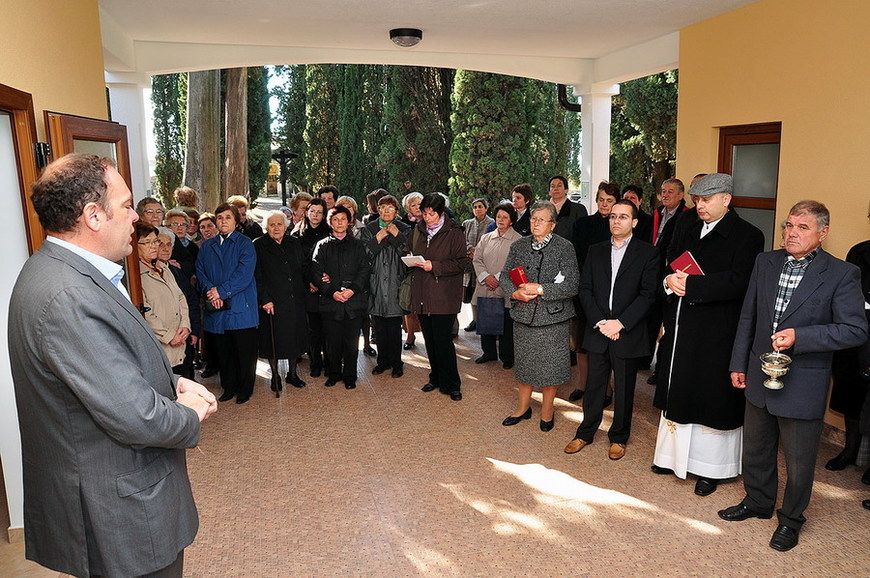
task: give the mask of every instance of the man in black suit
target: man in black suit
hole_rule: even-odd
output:
[[[558,235],[570,241],[574,224],[579,218],[587,216],[588,212],[582,204],[573,202],[567,197],[568,191],[568,180],[563,176],[558,175],[552,177],[549,182],[549,196],[557,211],[557,223],[553,232]]]
[[[602,419],[605,394],[611,370],[614,374],[614,418],[608,434],[611,443],[608,453],[611,460],[623,458],[630,432],[637,367],[636,359],[648,353],[645,317],[653,303],[657,287],[658,269],[657,253],[652,245],[631,234],[637,223],[637,207],[629,201],[620,200],[613,206],[609,216],[611,239],[591,246],[582,271],[580,287],[580,298],[587,321],[584,328],[584,346],[588,353],[589,367],[583,419],[574,438],[565,448],[565,453],[575,453],[591,443]]]
[[[754,517],[766,519],[772,517],[777,495],[777,445],[783,449],[788,475],[782,505],[777,512],[779,524],[770,541],[771,548],[785,552],[794,547],[805,519],[803,515],[811,497],[818,447],[825,412],[833,352],[863,344],[868,334],[859,268],[828,255],[820,246],[829,233],[829,212],[823,204],[813,201],[801,201],[791,208],[784,230],[784,249],[763,253],[756,260],[742,309],[730,363],[732,386],[746,391],[742,466],[746,496],[740,504],[719,511],[719,517],[729,521],[739,521]],[[778,390],[766,388],[759,356],[771,350],[784,352],[792,359],[788,373],[780,378],[785,386]]]
[[[631,201],[638,209],[638,223],[634,231],[633,235],[641,240],[652,243],[652,216],[641,209],[644,193],[642,188],[638,185],[629,184],[622,188],[621,198]]]

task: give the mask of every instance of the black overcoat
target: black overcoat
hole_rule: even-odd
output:
[[[329,235],[330,231],[325,219],[316,227],[307,227],[302,234],[298,236],[301,241],[305,256],[306,264],[310,267],[315,245],[322,239]],[[306,284],[305,301],[305,309],[309,312],[316,313],[320,311],[320,294],[317,290],[312,292]],[[297,236],[294,232],[293,236]]]
[[[287,233],[280,244],[267,235],[258,238],[253,242],[257,256],[255,275],[257,285],[259,310],[259,357],[272,358],[272,331],[274,331],[275,349],[275,357],[282,359],[295,359],[308,348],[307,337],[308,333],[304,302],[308,286],[308,263],[305,257],[305,252],[300,239]],[[274,304],[274,315],[270,316],[263,311],[262,305],[270,302]]]
[[[756,257],[763,250],[764,238],[762,231],[729,210],[719,223],[704,238],[700,238],[703,221],[699,220],[686,229],[686,234],[673,240],[680,245],[670,249],[678,256],[689,249],[706,274],[689,276],[680,310],[676,349],[673,345],[679,300],[675,294],[667,298],[664,318],[665,334],[660,345],[659,355],[663,356],[654,402],[656,407],[665,411],[666,418],[681,424],[694,423],[722,430],[729,430],[742,426],[745,400],[743,392],[731,386],[729,363],[742,305]]]

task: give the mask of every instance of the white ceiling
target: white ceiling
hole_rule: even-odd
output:
[[[543,65],[543,76],[563,75],[554,71],[576,69],[578,78],[588,73],[588,62],[667,36],[686,26],[748,4],[753,0],[465,0],[335,0],[331,2],[274,0],[100,0],[107,71],[150,72],[165,71],[167,57],[177,56],[180,70],[214,66],[207,56],[224,54],[228,65],[239,65],[248,53],[249,64],[264,64],[262,58],[283,58],[284,62],[332,61],[454,65],[464,62],[494,62],[496,68],[509,68],[515,56],[523,69]],[[423,30],[423,40],[417,47],[402,50],[389,42],[388,29],[395,27],[415,27]],[[188,48],[196,55],[184,58]]]

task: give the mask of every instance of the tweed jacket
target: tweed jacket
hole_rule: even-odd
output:
[[[473,303],[480,297],[487,297],[491,298],[500,297],[504,299],[505,308],[510,308],[510,294],[505,295],[500,284],[496,289],[490,290],[483,280],[491,274],[497,277],[501,277],[501,272],[512,244],[522,236],[511,227],[503,235],[499,235],[497,230],[483,235],[476,248],[473,260],[475,288],[473,296]]]
[[[185,343],[175,346],[169,345],[178,329],[184,327],[191,329],[191,325],[186,297],[177,284],[168,264],[163,266],[163,272],[162,276],[142,266],[140,273],[145,311],[144,316],[160,342],[171,366],[176,366],[183,362],[185,354]]]
[[[509,275],[509,271],[518,266],[524,266],[529,282],[540,283],[544,289],[544,296],[528,302],[512,300],[511,316],[514,321],[532,326],[543,326],[558,323],[574,317],[575,313],[573,299],[578,293],[580,275],[573,246],[570,241],[559,236],[554,233],[549,243],[540,251],[533,251],[532,246],[533,237],[523,237],[512,244],[499,281],[501,288],[505,295],[510,295],[517,289]]]
[[[54,570],[78,576],[139,576],[166,567],[192,542],[199,526],[187,472],[185,450],[199,443],[200,425],[196,412],[175,402],[177,379],[156,337],[139,312],[87,259],[49,241],[25,263],[11,296],[8,330],[10,356],[22,441],[26,557]]]
[[[796,331],[794,347],[784,352],[792,358],[788,373],[780,379],[785,385],[781,390],[769,390],[762,385],[766,377],[761,370],[760,355],[772,350],[771,338],[774,308],[779,278],[787,253],[783,250],[762,253],[757,257],[743,304],[730,362],[730,371],[746,373],[746,400],[758,407],[765,407],[774,416],[801,419],[821,419],[825,414],[833,351],[862,345],[867,337],[867,322],[864,311],[860,272],[858,267],[837,259],[821,249],[809,265],[800,283],[794,292],[778,324],[777,331],[792,328]]]

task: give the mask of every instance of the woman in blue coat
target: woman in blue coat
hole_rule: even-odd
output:
[[[258,311],[257,289],[254,276],[256,261],[256,254],[252,241],[238,230],[240,216],[237,208],[225,202],[218,206],[215,212],[219,234],[203,243],[198,255],[196,265],[198,285],[206,300],[204,323],[204,329],[216,336],[215,344],[220,362],[220,376],[224,394],[218,399],[225,402],[235,397],[237,403],[245,403],[251,397],[256,376]]]

